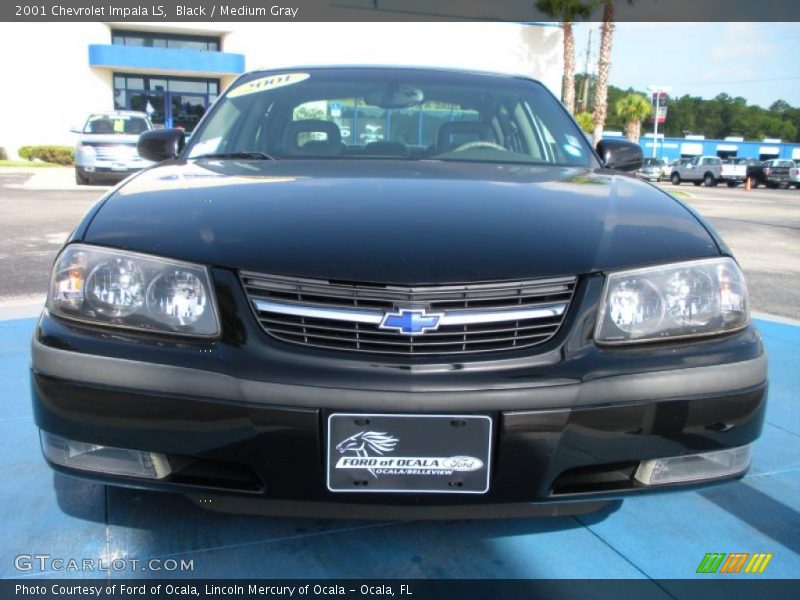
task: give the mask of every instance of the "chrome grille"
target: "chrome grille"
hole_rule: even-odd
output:
[[[127,144],[105,143],[96,142],[83,144],[93,146],[95,150],[95,156],[96,160],[107,161],[125,161],[138,156],[135,144]]]
[[[384,354],[417,355],[439,355],[511,350],[530,347],[545,342],[556,333],[563,320],[575,288],[576,277],[566,277],[525,281],[444,286],[410,287],[353,284],[242,272],[241,280],[259,323],[268,334],[282,341],[330,349]],[[383,314],[399,309],[420,309],[441,315],[438,329],[417,336],[379,328]]]

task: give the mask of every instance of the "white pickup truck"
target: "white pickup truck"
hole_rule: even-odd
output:
[[[727,183],[728,187],[735,187],[744,182],[747,175],[747,160],[734,158],[734,159],[723,160],[719,179]]]

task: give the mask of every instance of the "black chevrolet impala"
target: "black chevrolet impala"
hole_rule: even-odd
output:
[[[182,130],[149,131],[138,141],[141,156],[161,162],[110,190],[82,220],[55,261],[47,303],[32,342],[32,398],[44,456],[55,470],[112,484],[177,492],[216,510],[310,515],[458,517],[586,512],[625,495],[734,480],[749,468],[752,444],[760,434],[766,404],[766,359],[760,335],[750,321],[747,290],[741,271],[726,245],[706,222],[673,197],[625,173],[642,165],[638,145],[606,141],[594,149],[561,104],[539,83],[523,77],[434,69],[351,67],[293,69],[247,73],[234,82],[185,141]]]

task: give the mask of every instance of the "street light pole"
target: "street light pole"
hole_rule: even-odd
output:
[[[653,151],[652,155],[655,159],[657,155],[658,133],[658,102],[660,94],[657,92],[655,102],[655,112],[653,122],[654,120],[653,137]]]
[[[648,88],[653,98],[654,109],[653,116],[653,148],[652,157],[657,158],[658,130],[659,108],[659,103],[662,93],[665,94],[669,92],[671,88],[662,86],[649,86]]]

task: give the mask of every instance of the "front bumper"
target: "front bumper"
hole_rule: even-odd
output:
[[[82,166],[76,166],[76,170],[80,176],[86,179],[95,180],[114,181],[118,182],[133,174],[143,170],[148,165],[143,165],[119,167],[114,167],[110,166],[92,166],[88,167]]]
[[[153,480],[77,471],[53,464],[57,470],[107,483],[187,493],[203,506],[224,510],[263,511],[280,514],[322,514],[319,505],[328,505],[326,514],[356,516],[418,515],[423,506],[438,510],[426,516],[481,516],[525,514],[561,514],[549,504],[560,500],[575,503],[568,513],[599,507],[596,502],[651,490],[685,485],[647,486],[633,478],[641,460],[722,450],[751,444],[760,434],[766,405],[765,356],[722,365],[613,376],[585,382],[466,392],[440,392],[331,389],[305,385],[269,384],[191,369],[76,353],[33,341],[32,389],[36,422],[42,430],[73,440],[166,454],[174,469],[165,479]],[[406,414],[422,405],[434,412],[472,412],[491,416],[496,427],[489,492],[478,496],[446,494],[364,494],[332,493],[325,488],[325,423],[329,414],[339,410]]]

